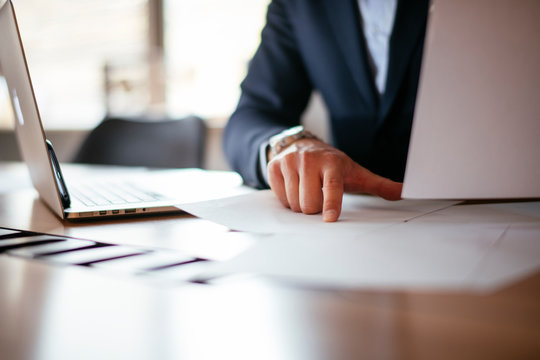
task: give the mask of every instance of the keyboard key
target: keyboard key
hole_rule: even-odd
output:
[[[42,235],[40,236],[30,236],[20,237],[8,239],[0,239],[0,252],[15,248],[34,245],[53,242],[61,241],[64,239],[52,237],[47,235]]]
[[[105,198],[112,204],[122,204],[126,203],[126,200],[122,198],[117,194],[110,190],[112,189],[110,188],[106,189],[101,189],[101,190],[100,194]]]
[[[4,229],[0,228],[0,238],[1,238],[13,235],[20,233],[19,231]]]
[[[95,206],[96,204],[87,197],[80,192],[76,190],[70,190],[71,196],[72,196],[82,203],[86,206]]]
[[[135,255],[144,253],[144,250],[136,248],[124,246],[106,246],[100,247],[71,251],[53,255],[40,256],[39,259],[56,263],[77,265],[86,264],[99,261],[127,256]]]
[[[207,269],[208,265],[207,261],[200,260],[193,262],[170,267],[146,273],[149,278],[154,280],[167,282],[172,281],[172,282],[183,281],[195,281],[199,280],[199,275]]]
[[[142,255],[106,261],[98,263],[92,265],[93,267],[120,272],[135,273],[145,271],[149,271],[153,269],[166,267],[195,260],[193,257],[181,254],[177,254],[169,252],[153,251]]]
[[[31,246],[9,250],[6,252],[10,255],[32,258],[44,255],[49,254],[57,253],[66,251],[90,247],[96,245],[96,243],[92,241],[73,239],[58,239],[59,241]]]
[[[83,184],[71,190],[72,196],[87,206],[92,206],[109,205],[113,204],[117,205],[133,203],[158,201],[164,199],[162,196],[148,191],[139,189],[135,185],[128,183],[112,183],[105,183]]]

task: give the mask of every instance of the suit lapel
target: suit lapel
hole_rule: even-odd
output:
[[[361,28],[357,0],[323,0],[329,23],[346,62],[359,89],[363,99],[371,112],[376,113],[378,105],[378,96],[368,60],[366,45]]]
[[[381,101],[380,116],[380,120],[385,119],[389,112],[396,97],[406,72],[411,60],[412,53],[422,36],[425,28],[426,19],[429,4],[429,0],[399,0],[393,29],[390,41],[389,61],[385,91]]]

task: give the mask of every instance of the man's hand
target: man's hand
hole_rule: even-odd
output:
[[[397,200],[401,198],[402,183],[398,183],[379,176],[362,167],[342,152],[321,141],[314,139],[302,139],[294,143],[273,158],[268,165],[268,178],[270,186],[282,204],[294,211],[309,214],[323,213],[323,220],[327,222],[337,221],[341,211],[343,192],[362,193],[368,193],[390,200]]]

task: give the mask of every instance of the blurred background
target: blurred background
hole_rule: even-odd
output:
[[[207,127],[207,141],[204,167],[212,169],[227,169],[221,150],[221,133],[228,117],[235,108],[240,92],[239,85],[246,73],[247,65],[259,42],[269,0],[54,0],[13,0],[37,99],[46,133],[55,145],[60,161],[69,161],[87,133],[107,117],[143,117],[148,119],[164,117],[177,118],[193,115],[203,118]],[[0,160],[16,160],[18,155],[12,135],[13,120],[5,83],[0,73]],[[314,118],[324,116],[315,104]]]

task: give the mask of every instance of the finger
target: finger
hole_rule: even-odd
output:
[[[282,163],[281,169],[283,176],[286,194],[287,201],[291,210],[296,212],[300,212],[301,210],[299,203],[299,178],[297,170],[286,158]]]
[[[304,214],[315,214],[321,212],[323,204],[323,197],[320,171],[316,168],[310,167],[308,163],[303,163],[300,169],[300,176],[299,199],[301,209]]]
[[[377,175],[357,164],[354,177],[357,182],[357,187],[356,191],[364,192],[381,197],[387,200],[400,200],[403,184]]]
[[[340,172],[334,169],[329,169],[323,173],[323,220],[326,222],[336,222],[341,212],[341,208],[344,189],[343,186],[343,178]]]
[[[288,208],[290,207],[287,199],[284,180],[282,175],[281,168],[277,162],[270,162],[267,167],[268,179],[269,184],[272,190],[278,199],[283,205],[284,207]]]

